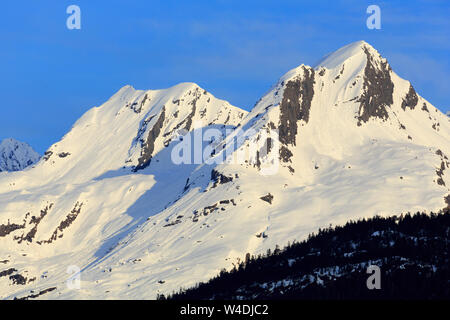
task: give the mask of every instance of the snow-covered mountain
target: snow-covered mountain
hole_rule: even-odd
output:
[[[40,160],[40,155],[32,149],[32,147],[25,143],[16,140],[11,138],[7,138],[0,142],[0,172],[5,171],[18,171],[22,170],[31,165],[35,163]]]
[[[123,88],[104,104],[88,111],[62,140],[52,146],[34,168],[27,171],[0,175],[0,297],[79,298],[91,299],[116,298],[155,298],[158,293],[167,293],[208,279],[224,268],[230,268],[248,253],[257,254],[294,240],[300,240],[321,227],[344,223],[351,219],[413,211],[437,211],[450,204],[449,189],[450,119],[417,94],[412,85],[395,74],[388,63],[375,49],[365,42],[355,42],[329,55],[314,67],[302,65],[286,73],[256,105],[249,113],[218,99],[194,84],[181,84],[165,90],[138,91],[128,86]],[[81,286],[79,290],[67,286],[67,269],[81,268]]]

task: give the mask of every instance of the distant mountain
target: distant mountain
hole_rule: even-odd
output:
[[[1,140],[0,147],[0,171],[18,171],[22,170],[31,165],[39,161],[40,155],[32,149],[32,147],[25,143],[16,140],[11,138]]]
[[[281,250],[277,248],[260,256],[249,256],[229,272],[223,271],[216,277],[205,283],[198,284],[194,288],[182,290],[167,297],[174,300],[244,300],[289,299],[450,299],[450,287],[448,283],[450,272],[449,262],[450,228],[450,212],[448,208],[443,214],[410,214],[386,218],[376,217],[370,219],[350,222],[343,226],[323,229],[299,243],[294,243]],[[380,271],[379,289],[367,290],[367,280],[373,271],[368,274],[367,270],[370,265],[378,266]]]
[[[301,65],[282,76],[256,104],[250,112],[234,107],[193,83],[183,83],[163,90],[138,90],[126,85],[102,105],[86,112],[65,136],[46,151],[41,161],[28,170],[0,175],[0,274],[9,274],[0,278],[0,299],[21,298],[42,292],[41,298],[76,298],[91,299],[124,298],[151,299],[211,278],[224,268],[229,270],[248,254],[256,255],[295,240],[300,241],[318,229],[376,215],[389,216],[405,212],[438,212],[450,205],[450,119],[418,94],[411,83],[395,74],[388,62],[368,43],[359,40],[328,55],[315,67]],[[68,266],[81,268],[81,290],[72,290],[66,286]]]

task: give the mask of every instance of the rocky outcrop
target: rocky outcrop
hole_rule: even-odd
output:
[[[405,109],[408,108],[412,110],[417,106],[418,102],[418,98],[417,94],[414,89],[412,85],[411,84],[408,92],[402,102],[401,106],[403,110],[407,110]]]
[[[309,119],[311,104],[314,94],[314,79],[315,71],[311,68],[303,66],[304,75],[297,78],[286,83],[280,109],[279,138],[281,143],[285,145],[295,145],[298,128],[297,122],[303,120],[307,123]]]
[[[359,126],[372,118],[377,118],[383,120],[388,120],[388,115],[387,108],[393,104],[393,95],[394,85],[391,78],[391,68],[385,59],[376,59],[370,52],[368,48],[364,48],[364,51],[367,57],[367,61],[364,73],[363,93],[357,102],[360,102],[359,114],[357,117]]]
[[[141,156],[138,161],[138,165],[133,169],[134,173],[149,166],[152,158],[155,146],[155,142],[159,135],[163,126],[165,118],[165,108],[163,108],[156,123],[154,125],[150,131],[146,140],[142,144]]]

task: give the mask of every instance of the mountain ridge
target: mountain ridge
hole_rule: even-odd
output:
[[[16,285],[7,277],[0,277],[0,297],[10,299],[45,291],[43,298],[150,298],[211,278],[224,268],[229,269],[248,253],[257,254],[294,240],[300,240],[320,228],[378,214],[385,216],[411,211],[437,212],[448,205],[449,188],[450,123],[448,118],[416,93],[409,82],[398,77],[374,48],[364,42],[357,42],[331,54],[317,68],[301,65],[282,76],[248,113],[217,98],[193,83],[183,83],[164,90],[137,90],[125,85],[105,103],[86,112],[63,138],[49,148],[34,169],[0,176],[0,260],[6,260],[4,270],[13,270],[11,276],[27,278],[22,285]],[[81,290],[72,290],[66,286],[67,268],[74,265],[81,270]]]

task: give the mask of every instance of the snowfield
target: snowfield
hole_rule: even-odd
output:
[[[20,298],[51,289],[35,298],[50,299],[154,299],[158,293],[167,293],[207,280],[224,268],[229,269],[248,253],[257,254],[305,237],[319,228],[344,223],[351,219],[419,211],[438,211],[450,204],[445,199],[449,194],[450,119],[416,93],[411,84],[394,73],[385,59],[369,44],[360,41],[342,48],[326,57],[315,67],[301,65],[285,74],[249,113],[213,96],[195,84],[183,83],[168,89],[143,91],[127,86],[121,89],[102,106],[91,109],[76,122],[70,132],[51,147],[34,167],[25,171],[0,173],[0,299]],[[207,138],[201,147],[214,146],[213,157],[219,157],[225,152],[250,154],[248,161],[216,164],[174,164],[172,151],[180,142],[180,136],[209,128],[221,132],[224,142],[211,144]],[[80,289],[71,288],[68,270],[73,265],[80,269]],[[261,175],[265,158],[277,160],[276,174]],[[269,144],[268,153],[251,154],[252,145],[263,140]],[[279,136],[279,145],[268,139],[264,133],[275,129]],[[233,145],[232,141],[240,133],[246,133],[247,139]]]

